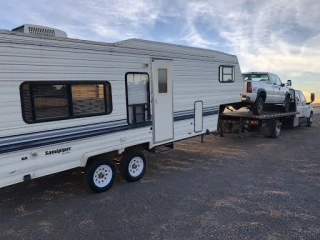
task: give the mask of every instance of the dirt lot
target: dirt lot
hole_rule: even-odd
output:
[[[210,135],[205,138],[205,143],[201,145],[199,137],[177,143],[174,150],[156,155],[148,154],[149,165],[146,175],[139,183],[125,183],[118,179],[111,190],[102,194],[89,194],[83,186],[81,170],[73,170],[39,179],[34,181],[0,189],[0,239],[180,239],[320,239],[320,114],[316,114],[313,128],[302,127],[283,131],[280,139],[270,139],[253,135],[240,139],[236,136],[221,138]]]

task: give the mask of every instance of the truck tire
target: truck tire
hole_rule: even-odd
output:
[[[307,120],[307,124],[306,125],[307,127],[311,127],[312,125],[313,119],[313,115],[311,112],[310,115],[308,119]]]
[[[272,120],[271,122],[270,129],[270,137],[273,138],[278,138],[280,136],[281,130],[281,125],[280,121],[276,120]]]
[[[259,97],[252,107],[252,111],[254,115],[259,116],[262,114],[263,109],[264,101],[262,97]]]
[[[290,99],[290,95],[287,95],[285,99],[284,111],[287,112],[291,111],[290,110],[290,106],[291,100]]]
[[[146,171],[146,166],[147,166],[146,162],[146,158],[144,154],[140,151],[138,150],[130,150],[126,152],[125,152],[120,162],[120,174],[122,178],[128,182],[132,182],[140,180],[142,178]]]
[[[97,193],[105,192],[106,191],[111,188],[115,181],[116,173],[116,167],[113,161],[109,159],[105,158],[97,158],[85,169],[84,178],[86,185],[93,191]]]

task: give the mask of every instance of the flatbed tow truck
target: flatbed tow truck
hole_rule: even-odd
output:
[[[220,136],[223,137],[225,133],[238,133],[240,138],[244,132],[258,132],[266,137],[277,138],[281,135],[281,127],[284,126],[291,128],[301,125],[305,125],[311,127],[312,123],[313,111],[309,104],[314,101],[314,93],[311,94],[311,102],[306,102],[305,98],[301,91],[292,89],[290,89],[291,95],[290,112],[283,112],[283,107],[276,105],[271,105],[259,116],[254,115],[251,111],[247,110],[230,111],[226,111],[220,114],[219,121],[219,128]]]

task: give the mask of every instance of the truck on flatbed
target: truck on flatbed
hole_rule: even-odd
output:
[[[276,138],[280,136],[281,130],[281,126],[294,127],[301,125],[305,125],[310,128],[312,124],[313,110],[310,105],[314,100],[314,93],[311,94],[311,102],[307,102],[302,92],[298,90],[290,89],[291,98],[290,101],[290,108],[288,112],[283,112],[280,106],[275,105],[268,108],[260,116],[254,115],[250,110],[229,111],[225,111],[219,115],[219,126],[220,136],[222,136],[226,133],[236,133],[240,136],[245,132],[259,132],[267,137]]]

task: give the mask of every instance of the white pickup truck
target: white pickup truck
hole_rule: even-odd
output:
[[[249,72],[243,73],[244,85],[243,90],[241,94],[242,98],[242,107],[246,106],[250,108],[254,115],[261,115],[265,104],[280,104],[284,105],[285,112],[289,112],[290,100],[290,92],[287,86],[291,86],[291,80],[288,80],[287,84],[282,83],[279,77],[273,73],[265,72]]]

